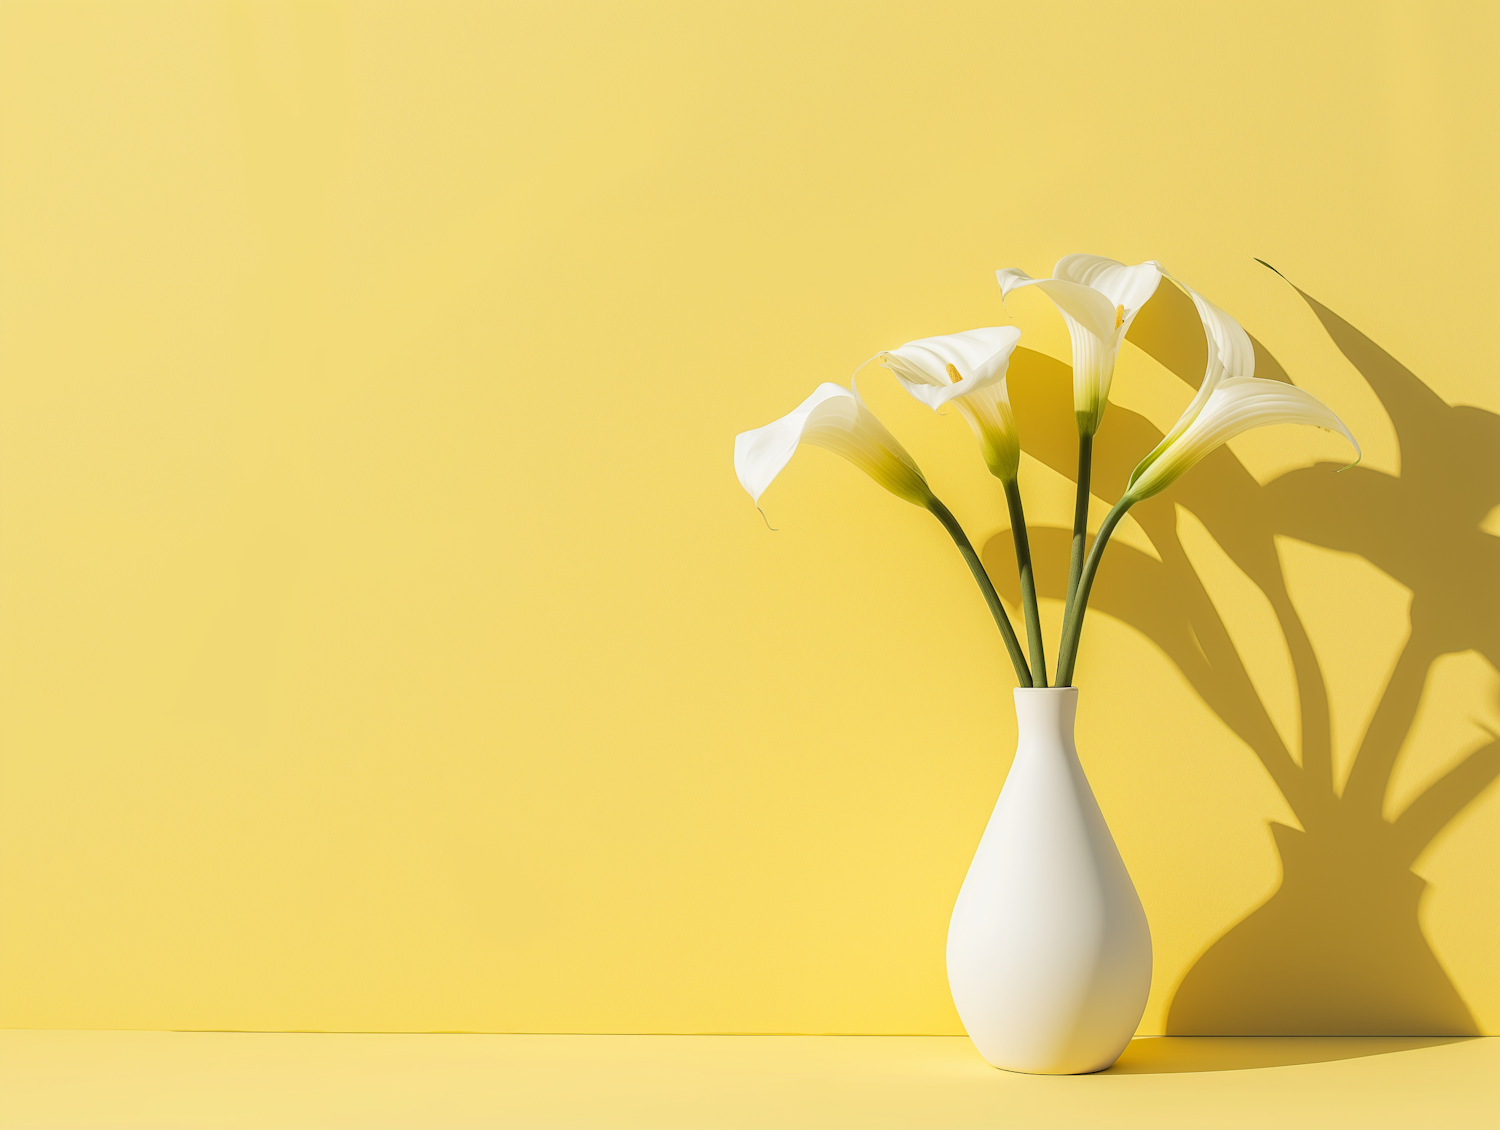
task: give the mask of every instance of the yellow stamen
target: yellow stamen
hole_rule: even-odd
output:
[[[1123,305],[1116,305],[1116,313],[1115,328],[1117,329],[1122,325],[1124,314],[1124,309]]]
[[[952,383],[956,384],[961,382],[963,378],[955,366],[950,363],[946,367],[947,373]]]

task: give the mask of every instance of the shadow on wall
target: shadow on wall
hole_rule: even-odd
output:
[[[1477,1034],[1476,1022],[1427,943],[1417,917],[1425,883],[1409,868],[1437,834],[1500,775],[1500,739],[1483,743],[1390,822],[1381,816],[1384,797],[1400,749],[1413,723],[1430,666],[1443,655],[1474,649],[1500,668],[1500,539],[1482,532],[1479,524],[1500,499],[1500,416],[1472,407],[1451,407],[1366,336],[1304,292],[1302,297],[1382,402],[1400,440],[1401,476],[1356,467],[1335,476],[1328,465],[1290,472],[1261,487],[1227,448],[1221,448],[1166,492],[1130,512],[1153,541],[1161,561],[1116,541],[1099,573],[1089,607],[1132,625],[1164,650],[1211,709],[1256,753],[1306,831],[1271,824],[1284,875],[1279,890],[1210,946],[1184,977],[1169,1008],[1168,1033],[1248,1035]],[[1306,631],[1291,602],[1274,544],[1277,534],[1361,556],[1412,591],[1411,631],[1367,727],[1342,795],[1336,794],[1327,688]],[[1175,503],[1193,512],[1230,557],[1268,596],[1293,660],[1300,711],[1302,763],[1299,767],[1275,728],[1176,533]],[[1049,357],[1022,349],[1012,359],[1010,388],[1030,454],[1071,478],[1077,453],[1071,431],[1026,430],[1027,419],[1071,419],[1071,370]],[[1136,321],[1129,339],[1195,388],[1201,380],[1207,346],[1190,300],[1165,284]],[[1145,418],[1113,406],[1094,458],[1094,493],[1110,502],[1121,494],[1136,460],[1162,437]],[[1042,527],[1031,534],[1040,594],[1064,597],[1070,530]],[[982,555],[1009,600],[1019,601],[1009,533],[990,538]],[[1287,381],[1283,368],[1256,342],[1257,375]]]

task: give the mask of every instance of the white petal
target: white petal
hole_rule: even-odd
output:
[[[1113,313],[1115,307],[1124,306],[1127,321],[1155,294],[1163,273],[1155,260],[1129,266],[1105,257],[1085,254],[1070,254],[1059,260],[1054,269],[1054,278],[1065,279],[1091,287],[1104,295]]]
[[[1228,377],[1252,377],[1254,368],[1254,351],[1249,336],[1235,319],[1163,269],[1163,274],[1188,295],[1197,309],[1207,337],[1208,351],[1205,375],[1193,399],[1161,442],[1141,461],[1134,474],[1138,476],[1184,433],[1201,412],[1216,388]]]
[[[891,370],[905,389],[914,397],[935,410],[957,397],[965,396],[1004,379],[1010,357],[1020,338],[1020,330],[1014,327],[990,327],[913,341],[881,355],[881,363]],[[951,363],[964,379],[953,383],[946,369]]]
[[[1320,401],[1295,386],[1286,383],[1250,377],[1224,377],[1208,397],[1202,409],[1174,441],[1143,462],[1132,475],[1127,494],[1137,501],[1159,493],[1204,457],[1230,439],[1256,427],[1285,423],[1312,425],[1343,434],[1361,455],[1359,445],[1342,421]]]
[[[1075,415],[1081,434],[1093,435],[1098,431],[1106,409],[1114,370],[1123,335],[1115,334],[1111,338],[1101,339],[1070,319],[1069,326],[1071,343]]]
[[[1004,482],[1013,481],[1017,477],[1020,457],[1020,444],[1018,430],[1005,383],[1003,379],[971,394],[955,398],[952,403],[970,426],[979,444],[982,456],[992,473]]]
[[[1254,375],[1254,354],[1253,345],[1247,333],[1234,318],[1178,279],[1163,270],[1163,274],[1172,280],[1194,303],[1208,337],[1211,370],[1216,359],[1226,375],[1234,377],[1249,377]]]
[[[864,404],[856,391],[831,383],[824,383],[790,414],[768,425],[736,436],[735,467],[739,481],[756,502],[793,456],[799,443],[810,443],[831,450],[858,466],[889,491],[922,506],[931,496],[924,478],[910,455]]]
[[[1115,330],[1116,305],[1101,292],[1087,285],[1070,280],[1050,278],[1034,279],[1013,268],[997,270],[996,275],[1002,289],[1002,300],[1015,290],[1029,286],[1038,286],[1047,294],[1067,320],[1078,323],[1084,329],[1107,341]]]
[[[935,410],[947,404],[953,405],[972,428],[988,467],[1005,482],[1016,478],[1019,460],[1019,440],[1005,385],[1008,361],[1021,336],[1016,327],[990,327],[917,340],[880,355],[882,362],[912,396]],[[947,371],[951,364],[962,379],[954,383]]]

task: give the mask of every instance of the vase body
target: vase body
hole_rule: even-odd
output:
[[[1079,762],[1073,739],[1077,689],[1016,689],[1018,744],[1014,761],[956,901],[948,932],[947,965],[951,992],[966,1031],[989,1064],[1010,1070],[1050,1074],[1087,1073],[1109,1067],[1129,1043],[1144,1011],[1153,967],[1150,936],[1145,913]]]

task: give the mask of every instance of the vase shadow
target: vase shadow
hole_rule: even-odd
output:
[[[1112,1067],[1097,1074],[1106,1075],[1207,1072],[1248,1070],[1355,1059],[1454,1043],[1476,1038],[1469,1036],[1363,1037],[1295,1037],[1169,1036],[1165,1037],[1136,1037]]]
[[[1255,752],[1303,827],[1271,825],[1283,877],[1274,893],[1206,949],[1177,986],[1168,1014],[1167,1033],[1186,1035],[1465,1036],[1479,1034],[1477,1023],[1422,933],[1417,910],[1427,885],[1410,867],[1441,831],[1500,776],[1500,740],[1492,733],[1391,821],[1382,811],[1397,756],[1411,731],[1433,662],[1445,655],[1472,650],[1500,668],[1500,540],[1479,527],[1500,498],[1500,416],[1472,407],[1452,407],[1359,331],[1305,293],[1297,291],[1388,411],[1400,445],[1400,476],[1358,466],[1335,476],[1332,465],[1292,471],[1261,486],[1229,449],[1222,447],[1166,492],[1131,510],[1161,559],[1118,542],[1111,545],[1093,591],[1089,611],[1114,616],[1141,632],[1167,654],[1204,702]],[[1278,535],[1361,556],[1412,591],[1411,631],[1365,729],[1343,792],[1336,790],[1327,684],[1287,587],[1275,544]],[[1301,734],[1300,765],[1283,742],[1177,533],[1177,506],[1191,512],[1270,601],[1293,663]],[[1028,453],[1071,478],[1077,438],[1055,421],[1071,421],[1071,370],[1051,358],[1022,349],[1012,360],[1009,387]],[[1188,298],[1164,285],[1138,318],[1129,339],[1194,388],[1201,380],[1206,353],[1201,324]],[[1136,460],[1162,437],[1149,420],[1113,405],[1094,451],[1094,490],[1106,502],[1120,496]],[[1065,594],[1070,530],[1035,526],[1031,538],[1039,594],[1061,600]],[[988,540],[982,556],[1003,595],[1019,598],[1008,530]],[[1257,375],[1287,380],[1283,367],[1256,341]]]

